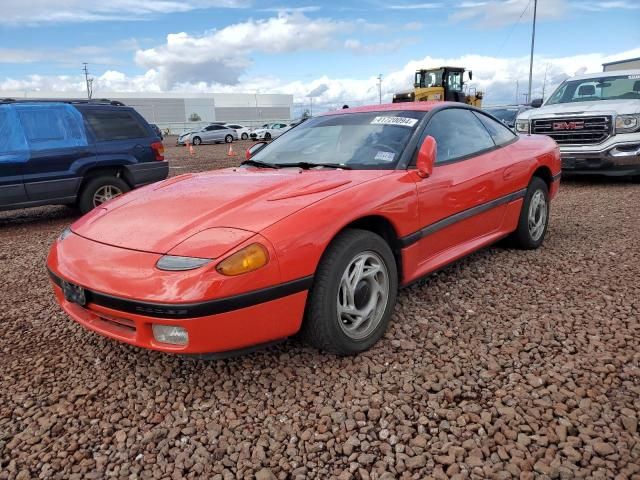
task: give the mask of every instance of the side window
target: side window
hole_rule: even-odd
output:
[[[488,131],[496,145],[502,145],[514,140],[517,136],[508,128],[502,124],[484,115],[477,112],[472,112],[481,122]]]
[[[427,126],[425,134],[434,137],[437,143],[437,154],[436,165],[474,154],[495,147],[494,142],[485,128],[469,109],[451,108],[436,113]]]
[[[19,105],[15,107],[26,140],[30,149],[36,151],[41,150],[82,146],[87,145],[83,121],[79,112],[71,105],[51,104],[47,105]]]
[[[84,112],[84,116],[94,132],[97,141],[107,141],[143,138],[148,136],[147,131],[131,113],[127,111],[102,110],[90,110]]]
[[[462,91],[462,81],[461,83],[462,76],[462,72],[449,72],[447,76],[447,84],[450,90],[458,91]]]
[[[224,130],[225,128],[225,127],[218,125],[214,125],[213,127],[212,125],[212,130]]]
[[[209,126],[205,128],[205,131],[210,131],[215,130],[215,127],[213,126]]]

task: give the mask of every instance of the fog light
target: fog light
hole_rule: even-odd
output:
[[[168,325],[152,324],[152,329],[155,340],[159,342],[177,345],[186,345],[188,342],[188,334],[187,330],[181,327]]]

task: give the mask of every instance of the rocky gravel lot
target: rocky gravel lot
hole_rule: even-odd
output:
[[[111,341],[84,330],[65,316],[54,303],[44,266],[48,246],[76,214],[64,206],[0,213],[0,460],[0,479],[56,478],[61,479],[122,478],[292,479],[495,478],[593,478],[640,479],[640,467],[640,185],[606,181],[566,181],[553,207],[550,231],[543,249],[530,253],[497,246],[484,250],[401,292],[390,330],[372,350],[355,358],[338,358],[309,349],[293,340],[264,351],[234,359],[207,362],[145,351]],[[191,158],[183,148],[167,147],[173,174],[233,165],[223,146],[201,146]],[[241,142],[233,145],[242,154]]]

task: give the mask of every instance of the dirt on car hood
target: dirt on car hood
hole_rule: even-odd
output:
[[[389,170],[345,170],[325,169],[303,170],[296,168],[271,169],[253,168],[236,168],[198,174],[186,174],[135,190],[96,209],[73,224],[71,228],[77,234],[97,242],[129,249],[164,254],[188,238],[206,229],[218,227],[243,230],[256,233],[303,208],[337,192],[389,173]]]

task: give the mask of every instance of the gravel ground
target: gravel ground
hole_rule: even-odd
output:
[[[55,304],[44,268],[47,247],[76,214],[64,206],[0,213],[0,311],[2,368],[0,378],[0,479],[58,478],[63,479],[118,478],[304,479],[481,478],[640,478],[640,436],[637,423],[640,410],[640,186],[620,182],[565,182],[553,207],[549,237],[540,251],[526,252],[490,247],[401,292],[389,332],[372,350],[355,358],[336,358],[305,347],[294,340],[241,358],[206,362],[140,350],[89,333],[67,318]],[[236,164],[223,146],[200,146],[190,158],[184,148],[167,147],[173,174]]]

